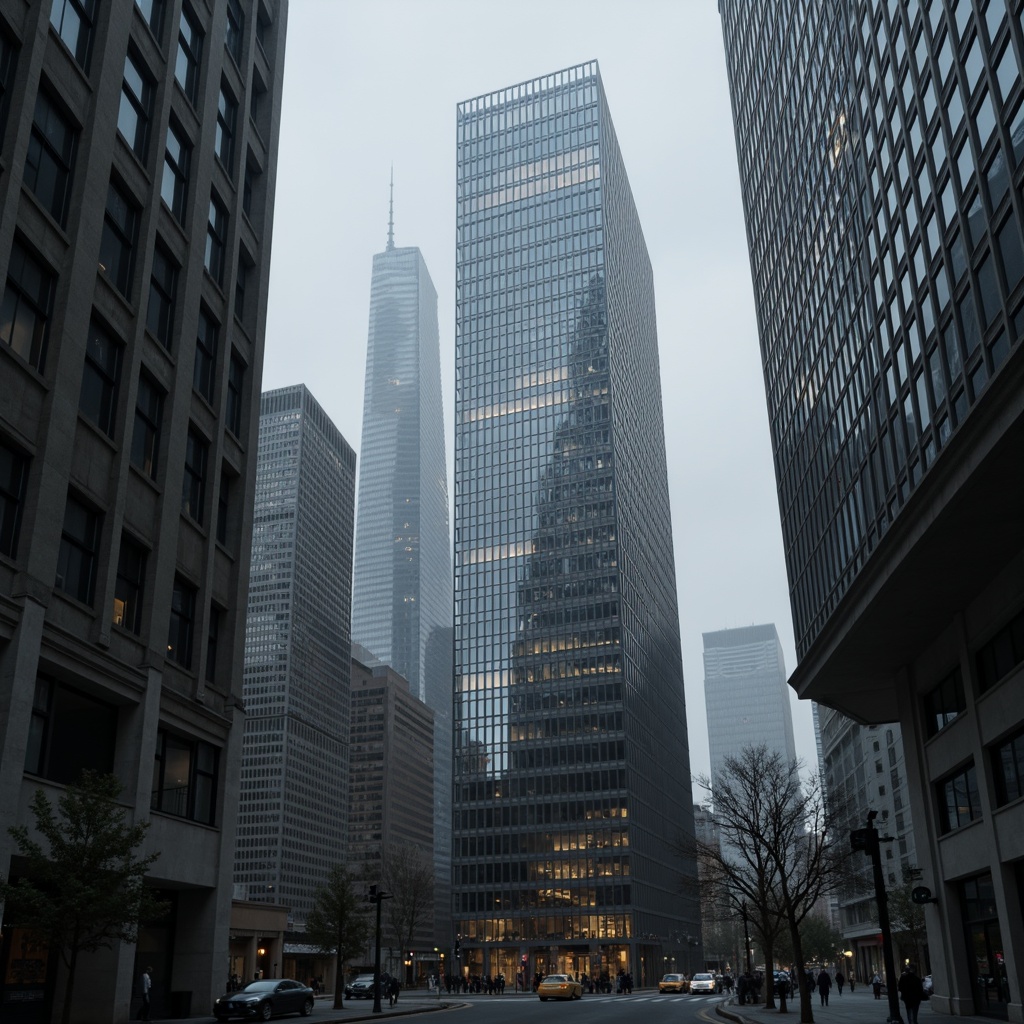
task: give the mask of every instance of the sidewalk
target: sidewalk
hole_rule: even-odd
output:
[[[388,1005],[387,999],[382,1000],[382,1012],[378,1014],[373,1013],[373,1000],[357,999],[345,999],[343,1009],[333,1010],[333,994],[317,997],[314,1013],[311,1018],[288,1017],[289,1020],[309,1020],[316,1024],[332,1024],[337,1021],[346,1024],[362,1021],[379,1020],[386,1017],[396,1017],[436,1010],[444,1010],[463,1005],[459,997],[442,995],[439,1000],[436,994],[430,995],[424,990],[415,990],[403,993],[394,1008]],[[203,1021],[209,1024],[215,1020],[212,1011],[200,1014],[193,1014],[183,1020],[192,1022]],[[150,1024],[180,1024],[180,1020],[168,1018],[153,1018]]]
[[[886,1024],[889,1014],[889,1005],[886,995],[876,1002],[870,985],[859,985],[852,994],[846,986],[841,997],[833,987],[827,1006],[821,1006],[817,991],[812,994],[812,1007],[815,1024]],[[795,999],[787,999],[787,1014],[779,1014],[777,996],[775,1010],[766,1010],[763,1005],[737,1005],[733,998],[716,1006],[717,1014],[739,1024],[781,1024],[785,1022],[799,1024],[800,1016],[799,996]],[[992,1019],[974,1016],[952,1016],[933,1011],[928,1000],[921,1004],[919,1012],[919,1024],[992,1024]],[[902,1019],[906,1021],[905,1010],[901,1001],[900,1010]]]

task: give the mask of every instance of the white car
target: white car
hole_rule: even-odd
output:
[[[691,980],[690,987],[691,993],[715,993],[717,989],[716,981],[714,975],[707,973],[696,973]]]

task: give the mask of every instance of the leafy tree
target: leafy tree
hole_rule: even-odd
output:
[[[822,964],[828,964],[835,960],[838,952],[843,948],[843,936],[826,918],[816,913],[812,913],[803,920],[799,929],[804,956],[810,961]]]
[[[384,914],[388,931],[393,936],[399,951],[411,949],[415,935],[424,918],[433,911],[434,893],[434,862],[417,845],[396,843],[388,846],[383,852],[381,864],[381,881],[386,891],[393,895],[385,905]]]
[[[79,955],[122,942],[136,943],[139,920],[161,917],[168,909],[143,882],[158,853],[135,856],[145,837],[150,823],[127,824],[125,809],[116,803],[123,788],[116,776],[87,771],[59,799],[56,811],[42,790],[37,790],[30,806],[43,843],[32,839],[27,826],[11,826],[8,830],[27,866],[17,883],[0,882],[0,896],[10,920],[23,927],[60,956],[68,971],[61,1018],[64,1024],[69,1020]]]
[[[912,881],[890,890],[887,894],[887,903],[893,940],[899,951],[899,959],[911,959],[920,972],[923,964],[922,953],[927,944],[924,907],[913,902],[911,895],[914,884]]]
[[[335,865],[329,870],[327,882],[315,891],[313,906],[306,920],[306,935],[324,953],[335,953],[336,959],[334,1009],[343,1009],[344,965],[348,960],[362,953],[369,939],[370,927],[365,900],[353,892],[352,881],[344,865]]]

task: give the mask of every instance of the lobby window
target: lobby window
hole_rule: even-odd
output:
[[[5,290],[0,311],[0,339],[38,371],[42,373],[54,290],[54,276],[27,251],[20,241],[15,240],[12,247]]]
[[[204,267],[218,285],[222,285],[225,260],[225,252],[228,224],[228,216],[226,208],[215,196],[211,195],[209,210],[208,226],[204,259]]]
[[[1024,610],[1021,611],[976,652],[976,664],[980,692],[984,692],[1001,680],[1024,661]]]
[[[215,152],[222,165],[230,175],[232,171],[237,118],[237,102],[231,94],[225,82],[222,81],[218,99],[217,121],[215,135]]]
[[[98,561],[100,517],[97,513],[69,493],[67,500],[59,551],[55,587],[81,602],[91,604],[94,597]]]
[[[112,622],[117,625],[135,634],[140,634],[142,619],[142,607],[146,562],[146,550],[128,535],[124,534],[121,541],[115,585]]]
[[[170,350],[173,333],[178,274],[179,269],[164,248],[158,243],[154,249],[148,302],[146,326],[150,332],[166,349]]]
[[[95,6],[94,0],[53,0],[50,18],[51,26],[71,52],[78,64],[87,72],[90,54]]]
[[[32,192],[40,203],[62,228],[66,226],[77,135],[77,129],[46,92],[41,89],[37,95],[24,172],[24,183]]]
[[[202,308],[198,318],[194,365],[193,383],[194,389],[208,401],[212,402],[214,389],[219,327]]]
[[[228,0],[227,7],[227,16],[225,40],[225,47],[233,59],[236,65],[241,65],[245,18],[241,5],[238,0]]]
[[[940,822],[941,832],[946,833],[961,827],[981,817],[981,805],[975,767],[972,763],[940,781],[937,785],[939,800]]]
[[[121,135],[139,159],[145,162],[149,133],[149,126],[152,113],[154,87],[141,58],[129,48],[125,61],[117,126]]]
[[[123,346],[95,321],[91,323],[87,342],[80,394],[80,412],[108,436],[113,437],[118,397]]]
[[[207,682],[216,683],[218,648],[224,611],[215,605],[211,605],[207,635],[206,658],[204,678]]]
[[[208,824],[214,823],[218,750],[213,745],[203,741],[190,739],[161,729],[158,733],[150,808],[169,814]]]
[[[182,488],[182,512],[201,526],[204,519],[204,507],[206,491],[208,444],[193,429],[188,434]]]
[[[88,694],[45,677],[38,677],[36,684],[26,754],[25,771],[62,784],[74,783],[85,769],[107,774],[113,770],[118,718],[117,708]]]
[[[172,595],[172,601],[167,648],[169,658],[187,669],[191,667],[192,660],[193,636],[196,601],[196,590],[180,578],[176,578]]]
[[[131,463],[151,479],[156,478],[164,394],[147,375],[141,374],[137,396],[131,454]]]
[[[1002,805],[1018,799],[1024,795],[1024,729],[1019,729],[1015,734],[991,748],[991,752],[997,805]]]
[[[159,42],[162,38],[163,24],[165,13],[165,0],[135,0],[136,6],[153,35]]]
[[[925,725],[928,736],[933,736],[948,725],[961,713],[966,710],[966,701],[960,668],[956,668],[935,687],[924,696]]]
[[[183,223],[185,218],[188,176],[191,148],[183,131],[172,122],[168,124],[161,187],[161,197],[179,223]]]
[[[175,79],[193,107],[197,100],[203,37],[192,14],[183,6],[180,17],[178,46],[175,64]]]
[[[114,285],[126,298],[130,298],[138,225],[138,210],[119,187],[112,180],[109,184],[100,251],[100,266]]]
[[[232,351],[229,369],[227,394],[226,421],[227,428],[237,437],[241,436],[244,378],[245,372],[245,365],[242,359],[236,352]]]
[[[17,548],[24,506],[27,481],[28,458],[0,438],[0,554],[13,559],[17,557]]]

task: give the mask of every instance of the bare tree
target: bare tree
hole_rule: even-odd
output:
[[[434,868],[432,859],[418,845],[389,844],[383,851],[381,866],[382,883],[393,898],[387,903],[385,913],[387,930],[394,937],[398,950],[411,950],[416,933],[434,906]]]

